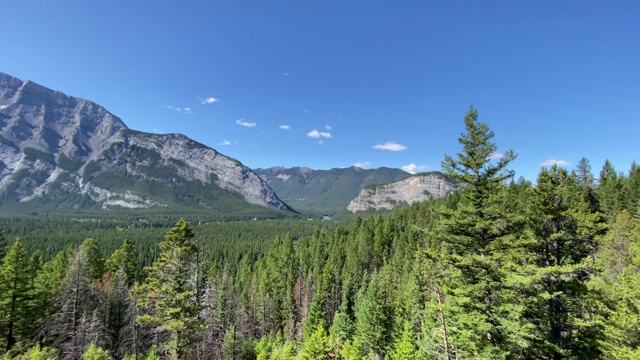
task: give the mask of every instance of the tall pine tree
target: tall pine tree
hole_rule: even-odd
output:
[[[171,359],[179,359],[187,357],[192,350],[191,346],[199,339],[202,323],[199,315],[201,308],[201,304],[197,302],[196,284],[193,280],[193,276],[196,272],[196,248],[193,242],[194,234],[188,223],[184,219],[180,219],[176,224],[165,236],[165,240],[159,244],[161,252],[158,259],[147,269],[148,275],[144,282],[137,287],[134,293],[136,299],[144,314],[138,317],[137,321],[141,324],[150,326],[156,330],[159,339],[160,351],[166,352]]]
[[[535,325],[533,341],[534,345],[525,353],[530,358],[540,358],[559,359],[567,357],[574,358],[594,358],[599,355],[596,347],[597,333],[594,322],[589,313],[590,295],[586,284],[591,272],[590,260],[596,251],[596,239],[602,233],[603,227],[598,213],[591,213],[588,205],[584,200],[574,174],[554,165],[550,170],[543,168],[539,175],[536,188],[532,190],[528,218],[533,240],[529,247],[527,257],[530,261],[528,278],[532,285],[528,287],[531,297],[527,299],[529,305],[526,317],[529,322]]]
[[[29,260],[20,238],[17,238],[13,245],[5,257],[0,268],[0,328],[2,332],[1,336],[6,350],[11,350],[18,340],[18,334],[29,325],[31,300],[33,296],[33,275],[29,268]]]
[[[456,279],[456,284],[449,284],[448,293],[444,294],[451,312],[446,318],[457,326],[449,328],[452,342],[460,356],[484,358],[505,358],[521,344],[523,333],[522,324],[516,321],[518,308],[516,296],[507,285],[507,276],[513,269],[509,268],[510,250],[518,247],[518,234],[523,224],[521,220],[504,208],[505,182],[514,176],[506,167],[517,155],[509,149],[503,155],[497,154],[497,146],[490,140],[495,136],[486,123],[478,122],[478,113],[472,106],[464,117],[466,132],[458,139],[463,148],[456,159],[446,154],[442,166],[446,174],[465,185],[460,201],[454,209],[442,207],[440,226],[432,234],[443,243],[442,259],[448,267],[448,277]]]

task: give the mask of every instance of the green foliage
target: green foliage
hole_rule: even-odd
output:
[[[624,182],[624,178],[619,177],[609,160],[606,160],[600,173],[599,180],[599,184],[597,190],[597,195],[603,212],[607,219],[612,220],[617,213],[624,209],[625,205]]]
[[[301,348],[298,359],[303,360],[315,360],[330,359],[329,354],[331,349],[328,336],[322,322],[316,328],[314,332],[306,339]]]
[[[137,322],[155,328],[158,332],[167,334],[167,340],[161,345],[170,355],[172,359],[182,358],[191,351],[190,346],[195,340],[202,326],[199,316],[200,306],[197,300],[197,288],[191,279],[196,269],[195,257],[197,249],[193,243],[194,233],[186,221],[182,218],[165,236],[165,240],[159,244],[161,252],[159,258],[146,270],[148,274],[144,282],[139,285],[134,293],[139,306],[145,313],[137,318]]]
[[[391,341],[392,332],[388,331],[392,328],[392,311],[390,304],[388,290],[384,281],[378,273],[374,271],[366,288],[360,295],[357,300],[355,312],[356,320],[355,328],[357,337],[376,354],[384,354]]]
[[[347,305],[346,301],[343,301],[340,306],[339,310],[335,315],[333,321],[331,325],[330,332],[331,336],[335,339],[338,344],[343,344],[347,342],[352,336],[354,331],[354,324],[348,313]]]
[[[73,172],[78,170],[80,169],[82,165],[82,161],[78,159],[74,159],[70,158],[61,152],[58,156],[57,160],[57,164],[60,169]]]
[[[110,272],[114,277],[118,272],[118,270],[122,268],[126,277],[126,281],[129,286],[131,286],[137,278],[138,263],[138,254],[136,249],[126,238],[121,247],[117,249],[113,253],[107,260],[105,264],[106,271]]]
[[[602,310],[601,314],[607,314],[600,317],[600,321],[604,328],[604,337],[601,341],[601,348],[606,358],[617,359],[637,359],[640,355],[640,224],[626,211],[622,211],[617,217],[608,234],[604,238],[597,257],[597,265],[601,272],[599,276],[594,278],[591,285],[603,295],[601,306]]]
[[[393,346],[393,348],[389,355],[390,359],[395,360],[415,360],[419,359],[417,352],[415,348],[416,340],[414,336],[409,323],[405,323],[403,331],[401,335],[396,341]]]
[[[21,242],[20,238],[17,238],[10,250],[5,256],[0,267],[0,310],[0,341],[6,351],[10,351],[15,344],[20,340],[24,340],[25,336],[31,328],[33,320],[31,311],[33,292],[33,280],[34,274],[30,268],[30,263],[25,250]]]
[[[87,255],[88,260],[91,270],[91,276],[93,280],[97,280],[101,278],[105,272],[105,262],[103,254],[99,244],[97,241],[91,238],[86,238],[80,246],[80,251],[84,251]]]
[[[58,360],[58,352],[55,348],[43,347],[42,348],[40,344],[36,344],[25,353],[12,358],[18,360]]]
[[[23,149],[24,159],[27,161],[41,161],[47,163],[54,163],[53,154],[46,152],[41,151],[33,148],[26,147]]]
[[[4,230],[0,230],[0,260],[2,260],[6,254],[8,249],[8,243],[6,237],[5,231]]]
[[[108,352],[100,347],[99,347],[92,343],[89,347],[82,355],[82,359],[85,360],[107,360],[111,359],[111,358]]]
[[[455,281],[455,285],[446,287],[446,300],[453,311],[448,314],[449,321],[458,325],[452,329],[451,339],[459,354],[465,356],[502,358],[508,355],[521,332],[519,323],[505,320],[517,319],[519,307],[510,306],[517,300],[507,283],[507,275],[513,270],[509,268],[509,250],[520,247],[518,234],[522,226],[522,220],[504,208],[506,193],[504,182],[513,176],[513,171],[506,171],[506,166],[517,156],[509,149],[496,163],[490,160],[498,147],[490,141],[494,135],[487,125],[478,121],[478,113],[472,106],[464,117],[467,132],[458,139],[464,150],[457,154],[457,160],[447,155],[442,164],[446,174],[460,181],[466,185],[459,203],[453,208],[441,207],[442,218],[437,229],[432,232],[433,236],[444,244],[442,255],[438,261],[443,261],[446,268],[447,278]]]
[[[536,188],[532,191],[529,215],[529,225],[533,242],[529,246],[530,265],[526,269],[527,280],[528,296],[527,303],[531,305],[524,316],[529,323],[536,325],[535,330],[530,331],[533,343],[529,351],[536,356],[583,358],[594,358],[598,356],[595,343],[599,335],[588,310],[592,305],[587,286],[588,276],[592,273],[591,258],[595,252],[598,239],[604,229],[598,213],[592,214],[580,193],[575,175],[554,165],[550,170],[543,168],[539,175]]]

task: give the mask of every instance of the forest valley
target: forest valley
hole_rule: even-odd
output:
[[[49,256],[23,245],[23,240],[2,238],[0,280],[0,356],[10,359],[488,359],[640,359],[640,168],[633,164],[629,174],[617,173],[607,160],[597,178],[592,174],[589,161],[583,158],[573,172],[556,166],[541,169],[535,185],[523,179],[515,182],[507,166],[517,156],[510,150],[499,160],[489,160],[496,150],[492,132],[472,106],[464,117],[466,132],[458,139],[463,149],[455,156],[446,156],[441,166],[446,174],[466,184],[465,188],[444,199],[427,201],[386,214],[357,218],[347,225],[318,228],[305,235],[279,235],[260,253],[223,256],[203,250],[203,243],[191,224],[181,218],[164,236],[146,267],[142,265],[134,242],[126,240],[115,250],[105,250],[98,236]],[[208,235],[233,246],[233,232]]]

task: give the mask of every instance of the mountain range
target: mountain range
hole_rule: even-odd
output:
[[[196,208],[212,211],[235,211],[246,208],[248,204],[281,211],[293,212],[257,174],[241,163],[180,134],[159,135],[130,130],[120,118],[93,102],[69,96],[29,81],[24,81],[0,72],[0,188],[3,208],[48,208],[52,209],[181,207]]]
[[[218,214],[272,215],[302,212],[312,214],[333,214],[349,207],[350,211],[389,208],[393,204],[408,203],[446,195],[456,187],[448,179],[441,176],[412,175],[399,169],[384,168],[364,169],[356,167],[316,170],[300,167],[290,168],[276,167],[252,170],[240,162],[181,134],[152,134],[129,129],[122,120],[98,104],[53,90],[30,81],[24,81],[0,72],[0,204],[3,211],[62,211],[115,209],[119,208],[180,210],[193,209]]]

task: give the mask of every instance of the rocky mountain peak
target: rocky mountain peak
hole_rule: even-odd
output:
[[[36,201],[61,207],[99,206],[104,208],[114,206],[140,208],[155,206],[172,206],[180,204],[197,207],[214,208],[222,202],[237,204],[238,201],[281,210],[291,210],[259,176],[236,160],[226,157],[215,150],[179,134],[159,135],[130,130],[122,120],[98,104],[55,91],[30,81],[24,81],[0,72],[0,188],[5,202],[26,203]]]

